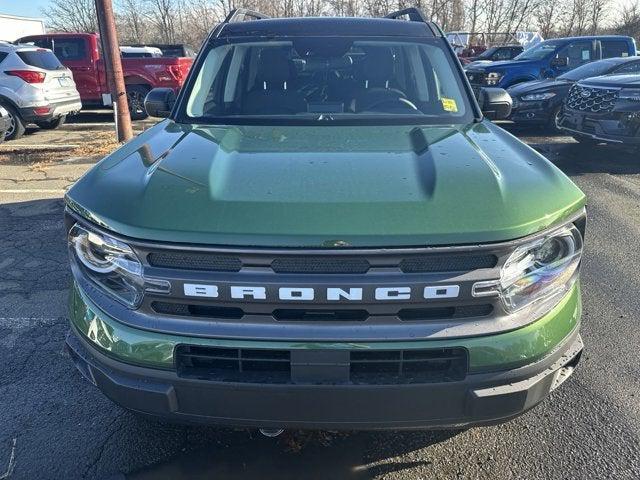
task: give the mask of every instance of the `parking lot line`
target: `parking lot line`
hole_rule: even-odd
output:
[[[20,194],[41,193],[52,193],[63,194],[67,191],[64,189],[0,189],[0,193],[15,194]]]

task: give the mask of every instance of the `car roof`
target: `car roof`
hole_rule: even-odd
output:
[[[396,36],[419,37],[431,37],[440,36],[439,32],[430,23],[394,19],[374,18],[328,17],[306,17],[302,18],[290,18],[264,19],[241,22],[224,23],[216,37],[269,36],[337,36],[341,37],[350,36]]]
[[[27,44],[26,43],[22,44],[17,44],[9,42],[0,41],[0,50],[6,52],[24,51],[35,50],[44,50],[51,51],[48,49],[42,48],[35,45]]]
[[[568,37],[552,38],[545,40],[545,42],[562,41],[590,40],[614,39],[626,41],[632,40],[630,36],[616,35],[592,35],[590,36],[580,36]]]

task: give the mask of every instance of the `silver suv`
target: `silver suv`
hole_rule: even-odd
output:
[[[67,115],[78,113],[82,105],[71,71],[62,65],[52,51],[34,46],[0,42],[0,104],[9,112],[10,126],[5,135],[6,139],[16,139],[23,135],[27,124],[34,123],[41,128],[50,129],[56,128],[63,124]]]

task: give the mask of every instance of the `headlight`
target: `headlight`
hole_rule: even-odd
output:
[[[106,293],[130,308],[137,308],[142,300],[145,290],[153,290],[157,292],[168,293],[169,285],[165,280],[144,279],[142,265],[132,249],[126,244],[105,234],[92,231],[76,224],[69,230],[68,241],[70,256],[75,265],[81,272]]]
[[[525,95],[521,97],[521,100],[526,101],[542,101],[547,100],[556,96],[556,93],[551,92],[547,92],[545,93],[537,93]]]
[[[541,238],[516,248],[502,267],[499,281],[476,283],[473,288],[474,297],[499,295],[507,311],[514,312],[533,304],[551,307],[573,286],[578,276],[583,244],[582,235],[575,225],[572,224],[561,228]]]
[[[620,90],[618,98],[623,100],[636,101],[640,102],[640,89],[634,88],[627,88]]]
[[[502,77],[503,77],[503,73],[493,72],[489,72],[486,77],[486,81],[487,85],[497,85]]]

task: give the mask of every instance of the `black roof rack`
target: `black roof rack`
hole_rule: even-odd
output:
[[[223,23],[229,23],[245,21],[246,17],[252,18],[258,20],[271,18],[269,16],[256,11],[250,10],[251,9],[238,8],[231,11],[224,20]]]
[[[392,12],[385,16],[385,18],[394,19],[399,19],[404,16],[408,16],[409,20],[416,22],[428,23],[428,21],[425,17],[423,13],[419,8],[411,7],[412,8],[407,8],[397,11]]]

